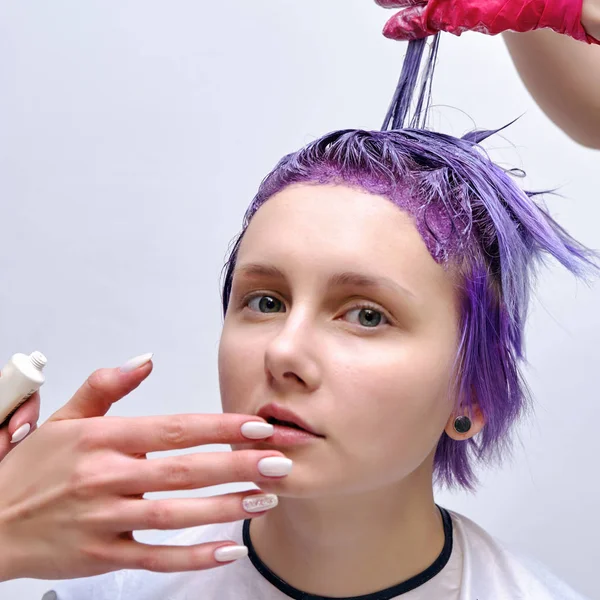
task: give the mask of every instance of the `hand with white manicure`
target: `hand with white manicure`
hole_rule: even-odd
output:
[[[277,496],[255,490],[209,497],[150,500],[143,497],[146,492],[188,490],[234,482],[262,482],[286,476],[291,470],[292,462],[277,451],[241,450],[230,452],[202,452],[147,460],[146,453],[196,447],[205,444],[241,444],[269,437],[273,432],[273,426],[256,416],[233,414],[208,415],[198,414],[126,418],[105,416],[111,405],[138,387],[152,371],[151,353],[131,360],[119,369],[100,369],[92,374],[72,399],[7,454],[0,464],[0,581],[18,578],[64,579],[90,576],[123,569],[141,569],[160,572],[174,572],[212,568],[245,556],[248,549],[225,540],[192,546],[167,546],[143,544],[134,540],[133,531],[148,529],[178,529],[212,523],[228,522],[262,514],[277,505]]]

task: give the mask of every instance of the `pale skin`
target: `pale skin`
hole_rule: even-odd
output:
[[[146,459],[147,453],[213,444],[230,444],[245,441],[240,428],[247,421],[265,423],[254,415],[178,415],[126,418],[104,416],[110,407],[140,385],[151,373],[154,364],[150,362],[127,374],[117,369],[100,369],[92,374],[70,400],[35,431],[11,449],[0,465],[0,582],[17,578],[65,579],[89,576],[124,569],[143,569],[160,572],[175,572],[213,568],[224,565],[215,558],[214,551],[233,544],[227,540],[187,547],[140,544],[134,540],[133,531],[149,529],[177,529],[205,524],[232,521],[253,516],[243,508],[242,499],[257,494],[255,490],[199,499],[143,499],[146,492],[192,489],[240,481],[261,483],[272,478],[260,474],[257,463],[264,458],[284,456],[274,448],[266,450],[247,449],[235,452],[193,453],[189,455]]]
[[[548,29],[526,33],[504,32],[504,39],[521,78],[529,91],[540,107],[553,122],[575,141],[589,148],[600,149],[600,45],[588,45]],[[582,23],[587,33],[600,40],[600,0],[583,0]]]
[[[434,261],[409,217],[385,198],[343,186],[292,185],[273,197],[255,214],[241,245],[219,351],[219,372],[224,411],[254,413],[266,402],[276,401],[296,412],[325,437],[308,446],[286,448],[286,456],[294,460],[294,469],[287,479],[268,483],[262,488],[279,495],[279,506],[251,524],[251,537],[260,557],[277,575],[305,592],[330,596],[354,596],[385,588],[414,576],[432,564],[442,550],[444,539],[440,514],[434,503],[432,484],[433,454],[443,430],[456,440],[467,439],[481,430],[484,421],[476,408],[471,432],[462,436],[453,431],[453,399],[448,392],[458,337],[458,300],[455,277]],[[348,285],[327,287],[328,277],[343,270],[384,277],[409,291]],[[364,326],[359,319],[365,302],[384,316],[375,328]],[[283,275],[247,273],[250,265],[276,266]],[[260,309],[263,296],[276,299],[270,313]],[[253,446],[262,449],[273,448],[268,439]]]
[[[467,434],[457,434],[452,427],[456,413],[449,389],[458,336],[458,300],[455,276],[433,261],[410,218],[385,198],[343,186],[295,185],[272,197],[253,217],[242,245],[219,350],[219,374],[224,414],[126,418],[104,416],[111,406],[132,391],[152,372],[151,362],[126,375],[115,369],[102,369],[92,374],[72,399],[7,455],[0,467],[0,546],[12,551],[0,555],[0,581],[19,577],[58,578],[82,577],[126,568],[171,572],[219,567],[212,553],[227,540],[190,547],[145,546],[136,542],[132,532],[142,529],[175,529],[253,517],[250,535],[261,558],[283,579],[305,591],[330,596],[359,595],[394,585],[428,568],[440,554],[444,541],[441,517],[434,503],[432,480],[433,452],[444,431],[458,442],[480,432],[485,422],[476,404],[472,413],[473,427]],[[309,446],[281,449],[268,439],[253,442],[240,434],[240,426],[249,420],[265,423],[256,413],[267,402],[278,402],[298,413],[325,436]],[[201,499],[143,500],[144,492],[195,488],[237,481],[254,481],[262,491],[279,495],[279,505],[268,512],[250,515],[241,508],[245,492]],[[350,285],[327,287],[326,279],[342,270],[386,278],[392,283],[384,288]],[[227,442],[235,451],[144,460],[147,452]],[[264,457],[289,457],[295,464],[290,474],[282,477],[261,476],[256,465]],[[272,314],[256,312],[256,299],[242,306],[249,293],[281,298],[283,308]],[[250,263],[276,266],[284,277],[239,275]],[[374,330],[361,322],[366,302],[370,316],[381,316]],[[40,456],[54,456],[39,474]]]
[[[550,30],[539,30],[526,33],[504,32],[504,38],[520,77],[539,106],[553,122],[575,141],[584,146],[594,149],[600,149],[600,46],[586,44]],[[600,29],[596,34],[600,39]]]

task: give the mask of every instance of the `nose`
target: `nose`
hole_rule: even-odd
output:
[[[318,387],[320,379],[320,370],[316,355],[315,341],[311,339],[311,327],[306,320],[292,320],[291,312],[285,323],[269,342],[265,352],[265,370],[271,384],[283,391],[288,390],[296,391],[300,390],[311,391]]]

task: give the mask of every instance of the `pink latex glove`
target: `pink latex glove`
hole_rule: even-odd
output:
[[[509,30],[520,32],[525,32],[543,28],[549,28],[557,32],[591,44],[600,44],[598,40],[588,34],[581,23],[583,0],[400,0],[375,0],[378,5],[387,8],[403,8],[387,22],[384,29],[384,36],[396,40],[409,40],[423,38],[444,31],[460,36],[464,31],[473,31],[493,35]]]

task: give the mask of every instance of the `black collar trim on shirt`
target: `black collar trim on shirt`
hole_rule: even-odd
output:
[[[295,600],[389,600],[413,590],[419,587],[437,575],[447,564],[451,556],[453,545],[453,533],[452,520],[449,512],[445,509],[438,506],[442,516],[445,539],[444,546],[440,554],[432,565],[417,575],[401,583],[386,589],[368,594],[349,598],[332,598],[310,594],[302,591],[288,584],[269,569],[258,556],[252,544],[250,537],[250,519],[245,520],[243,527],[243,543],[248,547],[250,560],[259,573],[273,585],[289,597]]]

